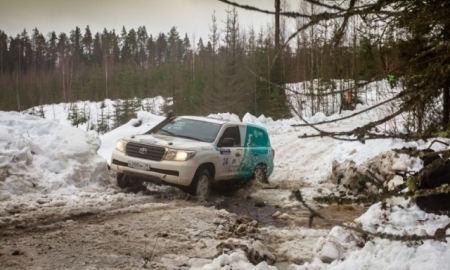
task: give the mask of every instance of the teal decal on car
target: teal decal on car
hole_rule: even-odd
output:
[[[238,178],[250,178],[252,175],[256,166],[261,163],[266,165],[268,170],[267,173],[270,174],[273,170],[273,160],[268,158],[268,151],[271,146],[268,137],[267,132],[259,127],[249,124],[248,124],[246,128],[246,133],[244,143],[244,152],[242,160],[238,172]]]

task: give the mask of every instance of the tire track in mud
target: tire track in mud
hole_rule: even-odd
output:
[[[75,210],[66,215],[58,215],[44,218],[42,222],[38,221],[21,229],[10,228],[2,231],[0,239],[0,268],[19,269],[41,268],[46,269],[84,269],[88,268],[133,269],[145,267],[152,269],[189,269],[191,259],[209,260],[223,253],[220,247],[247,246],[253,241],[260,239],[256,223],[250,219],[240,218],[233,214],[218,210],[213,207],[217,200],[198,200],[185,196],[182,192],[175,189],[154,190],[151,186],[150,195],[137,194],[135,199],[100,210],[104,212],[75,212]]]
[[[26,208],[21,208],[16,206],[14,211],[4,211],[0,216],[0,228],[3,230],[13,229],[18,229],[23,231],[40,229],[43,230],[50,230],[54,227],[58,227],[65,222],[70,221],[81,221],[104,220],[118,215],[142,211],[145,206],[151,206],[155,209],[159,209],[163,208],[168,209],[178,208],[180,204],[192,204],[188,200],[180,201],[160,199],[154,196],[154,193],[148,192],[125,197],[126,198],[119,198],[114,201],[108,201],[100,203],[89,201],[74,204],[52,205],[51,201],[30,210]],[[116,195],[121,193],[114,193]]]
[[[245,241],[248,236],[236,234],[240,224],[233,225],[232,220],[240,220],[239,216],[248,216],[247,220],[257,220],[259,232],[255,236],[267,246],[269,252],[277,252],[289,239],[283,237],[283,230],[291,230],[293,225],[299,232],[308,224],[309,212],[299,207],[286,207],[273,205],[251,195],[256,191],[269,187],[275,189],[274,185],[262,185],[255,182],[234,191],[225,194],[218,192],[206,200],[194,198],[175,188],[148,185],[145,192],[127,196],[121,200],[108,202],[100,208],[92,207],[86,208],[86,204],[42,207],[33,217],[23,218],[19,224],[13,224],[3,231],[0,240],[0,257],[4,262],[5,268],[20,269],[37,267],[50,268],[82,269],[99,267],[115,269],[131,269],[142,268],[143,261],[147,260],[147,267],[154,269],[189,269],[188,261],[192,258],[212,259],[218,254],[217,246],[224,241],[221,237],[231,235]],[[276,187],[285,191],[291,188],[295,183],[284,181]],[[279,261],[293,261],[282,252],[277,255]],[[314,223],[316,229],[331,228],[330,224]],[[319,233],[308,240],[308,245],[322,234]],[[285,215],[286,219],[272,216],[277,212]],[[330,212],[342,212],[341,208],[330,208]],[[221,229],[221,227],[234,228],[230,231]],[[347,208],[350,219],[353,210]],[[167,267],[168,262],[174,266]],[[303,257],[308,258],[308,253]]]

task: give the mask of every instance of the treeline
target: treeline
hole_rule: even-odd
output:
[[[242,28],[239,23],[237,10],[227,10],[228,17],[224,25],[218,25],[213,14],[208,40],[196,39],[187,35],[181,36],[176,27],[171,28],[169,32],[155,35],[147,33],[145,26],[127,30],[124,26],[119,34],[114,30],[92,33],[88,25],[83,32],[78,26],[68,34],[51,32],[46,36],[35,27],[30,34],[25,30],[13,38],[0,30],[0,110],[22,110],[38,105],[83,100],[100,101],[106,99],[121,99],[153,97],[159,95],[173,98],[173,110],[178,114],[205,114],[217,112],[232,112],[241,116],[247,112],[257,115],[263,114],[278,118],[288,116],[287,104],[280,104],[273,100],[285,100],[285,91],[277,91],[271,81],[273,73],[282,74],[277,82],[290,83],[316,79],[342,79],[367,80],[384,73],[388,65],[384,59],[389,55],[389,46],[381,46],[362,34],[350,34],[339,44],[334,44],[331,33],[334,25],[322,25],[313,27],[303,34],[298,36],[282,48],[282,55],[277,56],[274,44],[273,31],[271,27],[264,29]],[[282,41],[287,39],[287,29],[283,29],[281,36]],[[275,57],[281,57],[281,65],[273,65]]]

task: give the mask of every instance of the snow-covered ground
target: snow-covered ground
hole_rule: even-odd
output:
[[[131,194],[116,193],[107,170],[107,165],[116,142],[122,136],[142,133],[161,121],[164,117],[142,111],[138,112],[135,119],[107,133],[99,135],[82,124],[75,129],[67,119],[69,104],[44,105],[45,119],[21,113],[9,112],[0,112],[0,225],[21,217],[6,217],[5,213],[21,204],[25,210],[36,211],[36,204],[51,206],[65,205],[70,206],[84,200],[89,200],[100,207],[108,203],[120,201]],[[269,130],[272,144],[276,152],[274,172],[270,179],[271,184],[283,186],[279,189],[258,189],[251,196],[282,207],[301,207],[300,203],[290,198],[291,190],[300,189],[304,197],[310,200],[314,195],[335,193],[335,186],[329,181],[333,161],[353,160],[358,165],[390,149],[406,147],[427,148],[430,144],[422,141],[408,142],[394,139],[374,140],[363,143],[334,140],[326,137],[298,138],[305,134],[317,134],[313,128],[304,126],[296,127],[291,125],[305,124],[299,117],[274,121],[269,117],[246,114],[240,121],[261,124]],[[444,241],[430,240],[411,242],[402,242],[376,238],[367,240],[352,231],[336,226],[326,236],[318,237],[315,230],[301,227],[278,229],[270,226],[264,229],[266,233],[274,235],[285,242],[285,253],[293,259],[304,258],[304,246],[298,244],[299,238],[309,234],[320,239],[307,251],[313,258],[309,262],[289,265],[288,270],[310,269],[450,269],[450,246]],[[380,203],[374,204],[353,224],[369,232],[425,236],[434,234],[436,230],[450,223],[450,217],[425,213],[409,201],[393,200],[386,207]],[[395,94],[395,91],[382,91],[388,87],[383,81],[365,87],[364,105],[358,105],[355,111],[345,111],[327,116],[319,112],[312,116],[305,112],[303,119],[309,123],[317,123],[351,115]],[[197,265],[191,269],[277,269],[262,262],[254,267],[240,250],[229,253]],[[385,114],[394,104],[388,104],[374,110],[339,122],[315,126],[326,131],[349,131]],[[422,163],[403,157],[396,160],[396,166],[419,171]],[[395,121],[379,129],[395,128],[402,130],[401,117]],[[213,117],[238,119],[236,115],[224,113],[209,115]],[[99,107],[99,103],[84,103],[93,111]],[[155,100],[155,114],[161,107],[161,99]],[[443,150],[443,145],[435,145],[432,149]],[[111,101],[105,101],[110,107]],[[308,104],[306,99],[302,104]]]

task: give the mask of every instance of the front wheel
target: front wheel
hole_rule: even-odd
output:
[[[118,173],[117,176],[117,182],[118,186],[122,189],[130,188],[132,192],[137,192],[143,189],[144,188],[143,183],[144,183],[140,178],[136,177],[134,177],[120,173]]]
[[[130,186],[129,179],[130,178],[121,173],[117,173],[117,183],[120,188],[123,189],[128,188],[126,187]]]
[[[253,176],[253,179],[258,182],[261,183],[268,183],[267,173],[267,169],[266,165],[262,164],[258,164],[255,168]]]
[[[209,195],[211,191],[211,177],[209,171],[205,169],[196,174],[194,181],[191,187],[191,191],[190,193],[194,196],[196,196],[202,198],[207,198]]]

